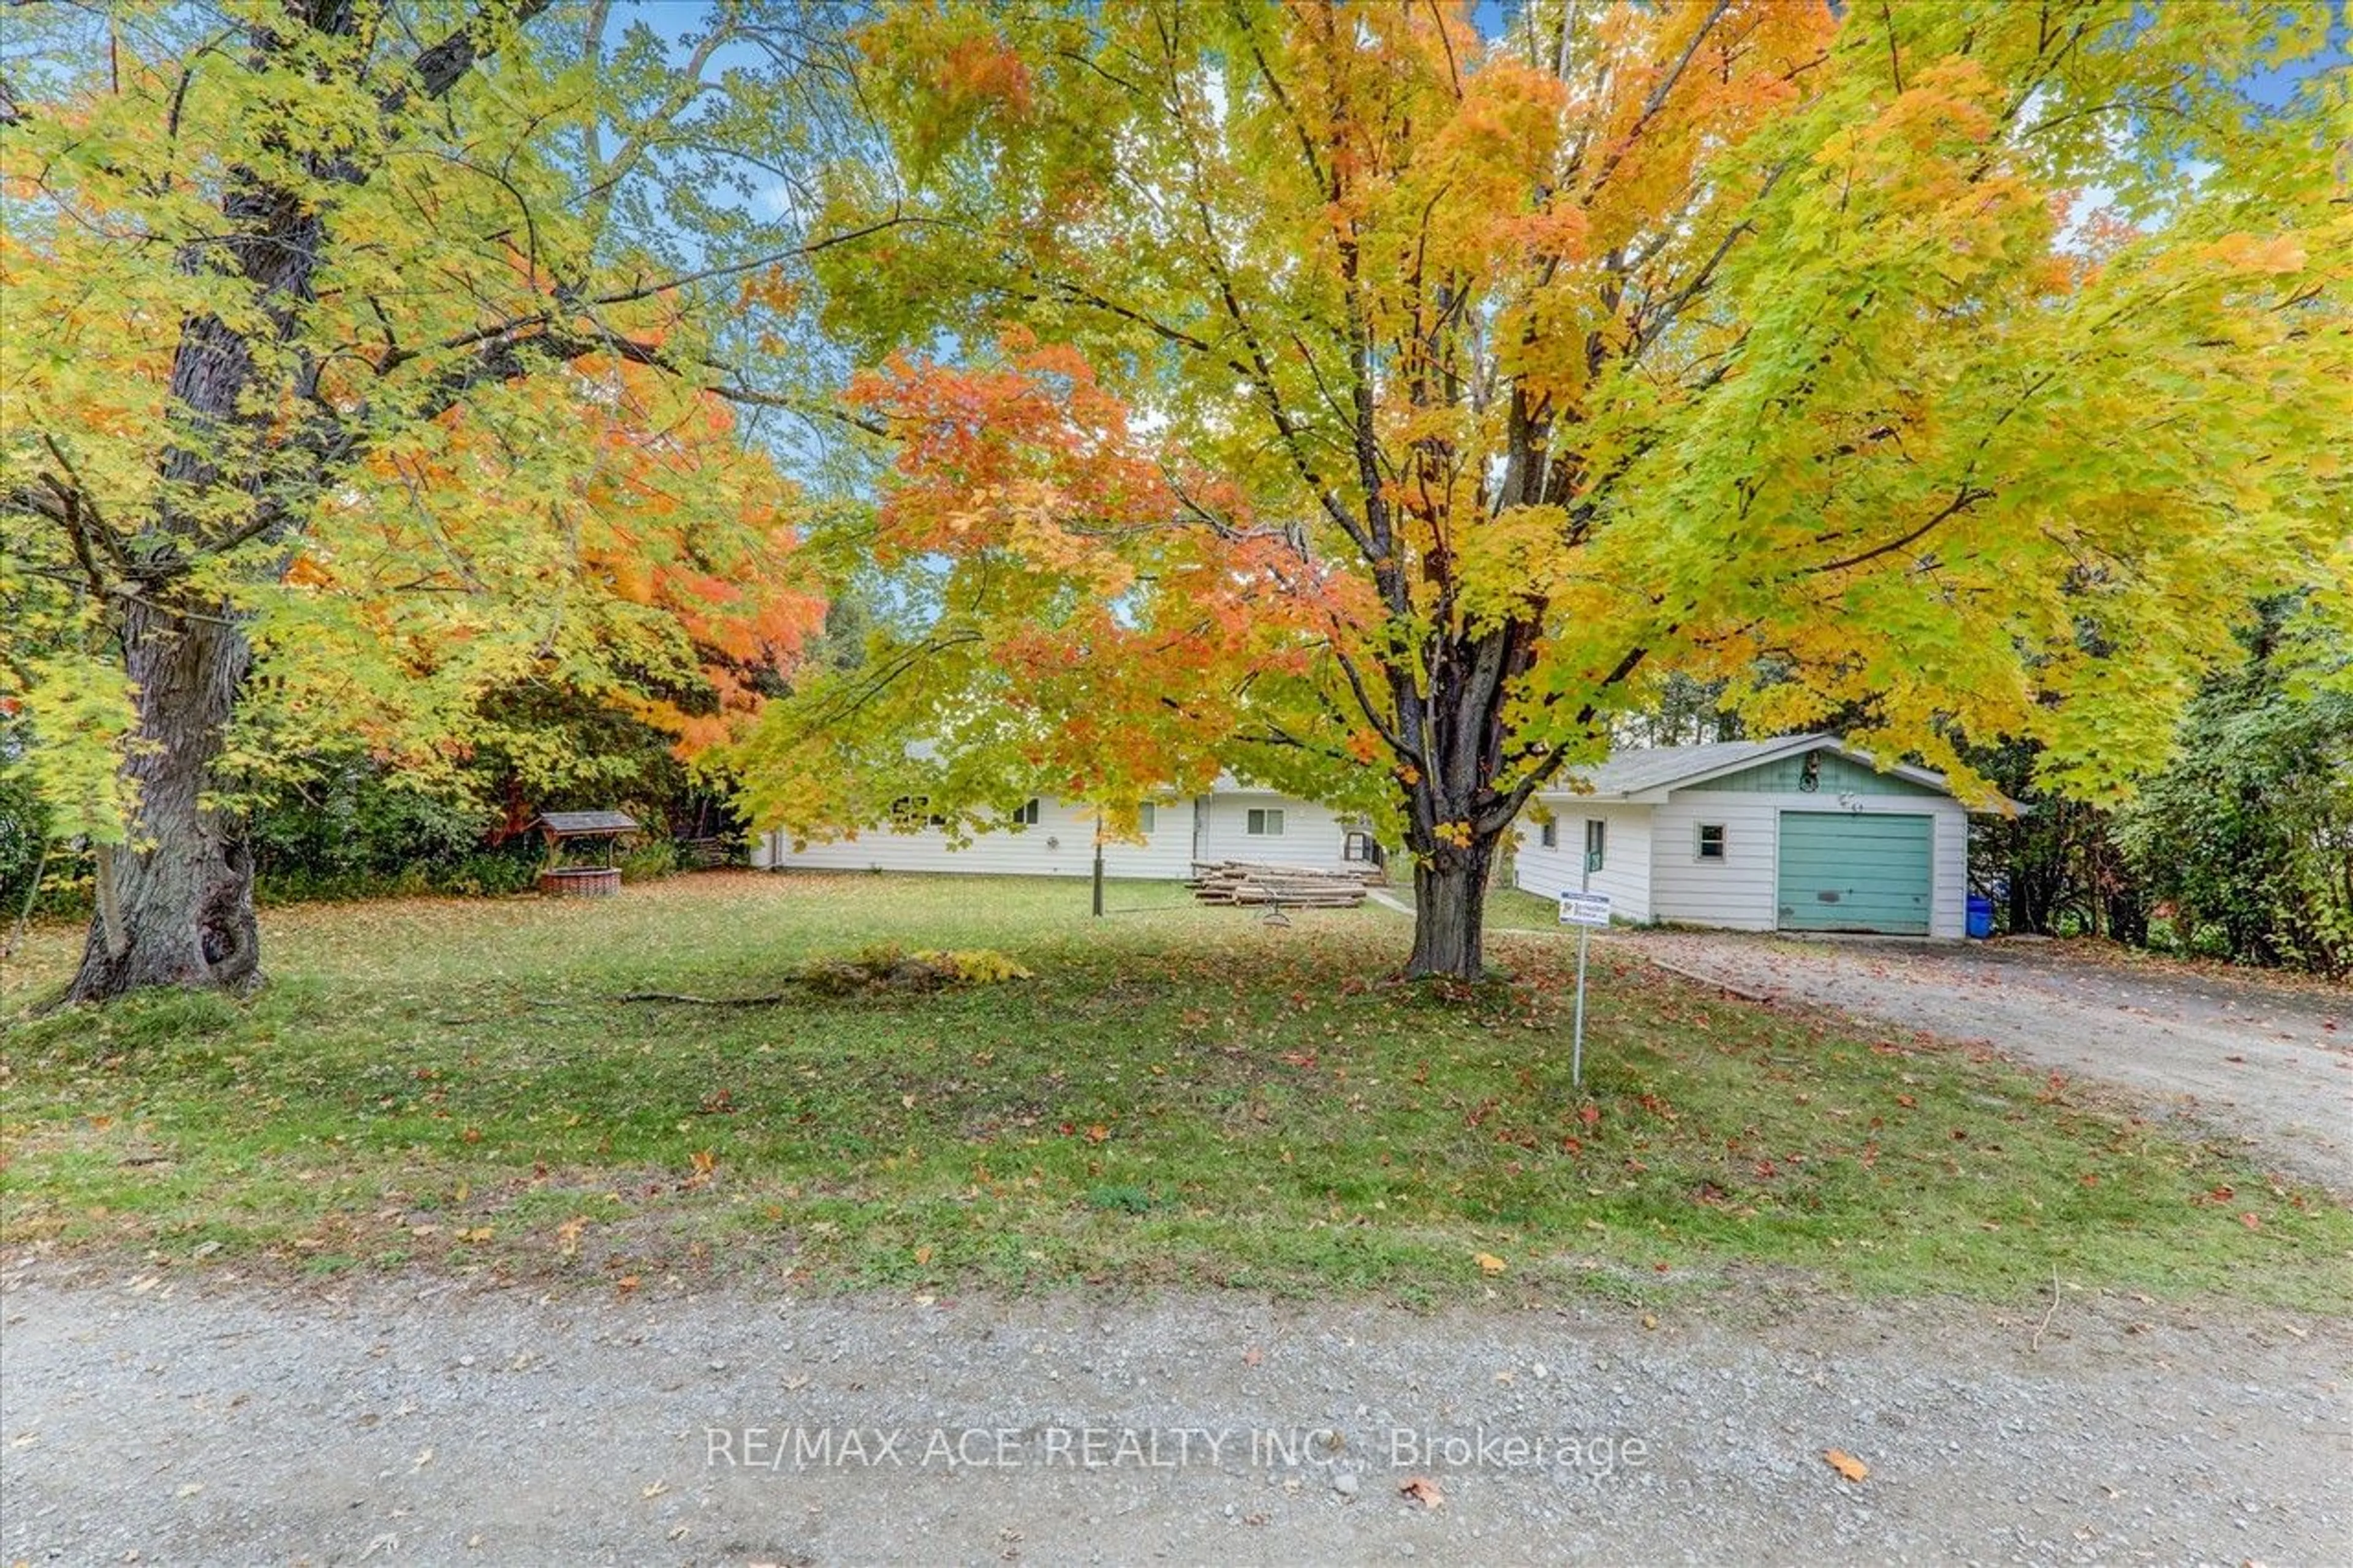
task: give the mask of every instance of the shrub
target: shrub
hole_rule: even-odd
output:
[[[681,867],[676,843],[666,837],[648,838],[619,858],[618,866],[624,882],[638,882],[659,879],[676,874]]]
[[[1002,952],[988,949],[908,952],[894,944],[875,944],[848,957],[816,960],[797,976],[798,982],[819,994],[839,996],[884,990],[931,991],[956,984],[989,984],[1033,977],[1031,972]]]

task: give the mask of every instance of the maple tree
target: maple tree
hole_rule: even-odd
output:
[[[0,340],[1,700],[53,830],[99,846],[98,908],[70,995],[89,1000],[153,984],[245,986],[260,974],[244,822],[225,790],[326,743],[365,746],[420,788],[491,739],[520,752],[554,734],[488,731],[497,693],[542,689],[621,706],[705,748],[739,727],[822,612],[790,561],[801,501],[733,410],[796,407],[788,384],[752,385],[735,313],[748,299],[788,306],[807,237],[730,188],[731,168],[789,169],[804,73],[800,8],[729,4],[671,40],[609,5],[245,0],[218,7],[132,6],[14,16],[0,105],[6,210]]]
[[[2331,58],[2325,6],[1754,0],[1529,0],[1490,38],[1461,5],[1106,5],[894,7],[862,36],[898,156],[839,176],[835,221],[901,220],[820,267],[836,323],[878,363],[856,395],[902,445],[878,512],[827,546],[892,584],[868,660],[812,682],[749,743],[757,811],[804,834],[873,820],[895,799],[977,823],[1018,777],[1112,801],[1199,784],[1219,764],[1385,816],[1414,857],[1417,973],[1478,974],[1482,892],[1503,837],[1535,790],[1606,751],[1612,723],[1667,680],[1714,684],[1756,732],[1851,714],[1861,743],[1974,778],[1957,747],[2009,735],[2042,747],[2044,783],[2085,795],[2116,791],[2167,753],[2177,713],[2255,594],[2300,587],[2341,617],[2352,570],[2340,437],[2353,424],[2353,210],[2343,203],[2344,72],[2317,69],[2265,100],[2251,83]]]

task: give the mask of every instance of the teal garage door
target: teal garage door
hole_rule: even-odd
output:
[[[1926,935],[1930,931],[1933,818],[1918,815],[1785,812],[1780,815],[1778,879],[1778,927],[1792,930],[1839,931]]]

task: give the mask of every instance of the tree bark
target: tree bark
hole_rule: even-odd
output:
[[[1448,845],[1417,857],[1414,876],[1416,901],[1415,942],[1406,971],[1409,977],[1445,977],[1477,981],[1483,973],[1483,911],[1490,873],[1501,834],[1474,837],[1468,847]]]
[[[123,626],[128,672],[139,689],[140,729],[124,773],[139,793],[130,847],[111,857],[111,900],[93,915],[82,959],[68,1000],[98,1002],[148,985],[248,989],[260,979],[259,937],[252,900],[252,862],[242,822],[233,815],[207,809],[205,798],[236,692],[251,658],[243,632],[222,616],[172,612],[141,602],[130,605]]]

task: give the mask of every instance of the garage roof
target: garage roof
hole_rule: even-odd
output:
[[[1761,741],[1744,741],[1677,747],[1649,748],[1624,752],[1578,774],[1591,785],[1585,798],[1662,799],[1667,791],[1694,786],[1778,759],[1820,750],[1835,751],[1867,765],[1879,766],[1870,753],[1847,745],[1837,735],[1815,733]],[[1897,764],[1880,771],[1950,794],[1950,786],[1943,773],[1905,764]],[[1571,788],[1546,791],[1547,795],[1586,794]]]

